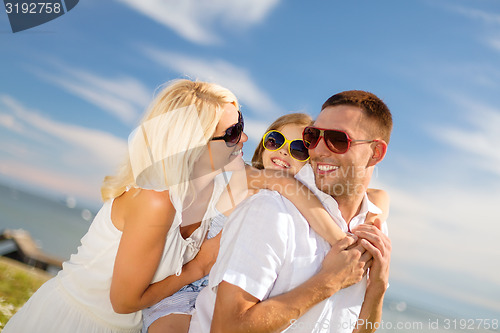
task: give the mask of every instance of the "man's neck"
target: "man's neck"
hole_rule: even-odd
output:
[[[361,207],[362,202],[364,198],[364,193],[356,195],[336,197],[335,199],[337,202],[342,216],[347,224],[348,225],[355,216],[359,214]]]

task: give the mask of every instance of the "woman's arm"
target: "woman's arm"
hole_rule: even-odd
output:
[[[365,222],[367,224],[372,224],[378,218],[383,224],[387,219],[389,214],[390,198],[387,192],[383,190],[377,189],[372,189],[368,188],[367,193],[369,200],[382,210],[382,214],[374,214],[370,212],[366,215]]]
[[[117,216],[123,216],[123,226],[122,235],[115,262],[110,293],[110,297],[113,308],[117,313],[132,313],[153,305],[176,292],[182,287],[203,277],[209,270],[210,265],[206,265],[207,261],[199,257],[184,265],[180,276],[172,275],[154,284],[150,284],[159,265],[164,248],[166,236],[172,224],[175,214],[175,209],[170,201],[168,191],[160,192],[142,190],[138,193],[128,195],[115,200],[121,210]],[[217,248],[211,252],[217,254]]]
[[[263,189],[275,190],[290,200],[307,220],[312,228],[332,246],[347,235],[340,229],[315,195],[304,185],[291,176],[279,171],[273,170],[259,170],[247,165],[246,169],[248,189],[252,190]]]
[[[158,282],[152,284],[148,286],[143,295],[144,304],[132,311],[128,310],[126,313],[134,312],[156,304],[165,298],[174,294],[187,284],[192,283],[202,278],[210,273],[210,269],[216,261],[219,248],[221,233],[215,237],[204,241],[199,252],[195,258],[183,266],[180,276],[172,275]]]

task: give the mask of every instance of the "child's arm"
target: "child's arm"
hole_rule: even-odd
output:
[[[368,188],[367,193],[369,200],[382,210],[382,214],[374,214],[369,211],[364,222],[367,224],[372,224],[376,219],[380,219],[381,222],[385,222],[387,220],[389,213],[390,198],[388,194],[384,190],[376,189],[372,189]]]
[[[347,235],[340,229],[315,195],[305,186],[291,176],[279,171],[273,170],[259,170],[250,166],[246,166],[247,183],[250,190],[268,189],[277,191],[292,202],[306,219],[312,228],[332,246]]]

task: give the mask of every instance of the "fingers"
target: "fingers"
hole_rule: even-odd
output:
[[[377,248],[381,251],[382,255],[385,255],[386,250],[390,251],[391,246],[390,243],[390,239],[375,226],[361,225],[353,229],[354,234],[360,238],[367,240],[371,243]]]
[[[359,261],[362,263],[363,263],[363,269],[364,273],[363,274],[363,278],[367,273],[369,268],[372,266],[373,262],[373,257],[371,253],[367,251],[363,248],[365,251],[361,256]]]
[[[357,260],[361,261],[362,260],[366,262],[370,257],[371,259],[371,254],[364,255],[367,253],[366,249],[358,242],[352,245],[347,249],[344,251],[348,251],[357,258]]]
[[[362,239],[360,243],[372,257],[377,259],[380,260],[381,260],[383,256],[380,250],[365,239]]]
[[[375,218],[374,223],[373,221],[373,225],[374,225],[380,230],[382,230],[382,225],[383,223],[381,219],[379,218]]]
[[[364,266],[363,268],[364,272],[363,276],[367,274],[368,269],[372,266],[373,262],[373,257],[371,253],[367,251],[364,248],[362,249],[366,251],[361,255],[360,260],[360,262],[364,262]]]
[[[373,257],[372,253],[371,253],[365,249],[361,243],[358,246],[363,249],[361,250],[363,251],[361,255],[360,260],[361,261],[366,263],[367,262],[371,259],[373,258]]]
[[[373,259],[368,260],[365,264],[364,268],[362,269],[364,269],[363,278],[367,273],[368,271],[371,267],[373,263]]]
[[[357,231],[367,231],[375,233],[382,233],[380,229],[376,225],[372,224],[360,224],[353,228],[352,231],[355,235]],[[378,223],[379,220],[378,219],[374,221],[374,223]]]
[[[369,248],[368,248],[366,243],[370,243],[370,250],[372,246],[373,247],[377,248],[379,252],[380,252],[382,256],[385,254],[385,244],[381,237],[372,234],[366,233],[368,234],[360,233],[360,238],[362,238],[360,242],[360,243],[365,249],[369,251]]]
[[[365,224],[373,224],[374,219],[376,218],[377,214],[376,214],[369,212],[368,212],[366,217],[365,220]]]
[[[356,242],[356,240],[353,236],[349,235],[348,235],[342,239],[335,244],[335,246],[339,252],[347,249]]]

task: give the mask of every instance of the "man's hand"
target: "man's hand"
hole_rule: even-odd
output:
[[[333,246],[323,261],[321,269],[317,276],[325,279],[325,286],[331,290],[331,295],[339,290],[350,286],[360,281],[366,273],[367,269],[372,265],[372,254],[366,250],[361,244],[357,243],[353,237],[347,236]]]
[[[360,238],[360,243],[373,257],[373,262],[370,269],[368,285],[369,288],[377,287],[381,291],[385,292],[388,283],[391,251],[392,250],[390,238],[382,232],[381,229],[382,224],[380,220],[376,220],[373,225],[362,224],[357,226],[353,229],[353,233]]]
[[[348,236],[335,244],[326,256],[318,273],[297,287],[285,293],[261,301],[239,287],[224,281],[219,284],[211,330],[213,332],[270,332],[281,331],[288,327],[293,319],[299,318],[315,305],[342,289],[358,282],[362,279],[372,260],[372,255],[352,238]]]
[[[389,239],[381,230],[381,224],[380,220],[376,220],[373,225],[360,225],[353,228],[353,233],[360,238],[360,243],[369,253],[373,255],[373,261],[370,270],[368,283],[363,304],[359,315],[358,326],[354,329],[353,333],[371,333],[375,331],[376,323],[381,323],[383,300],[388,283],[391,248],[391,243]]]

